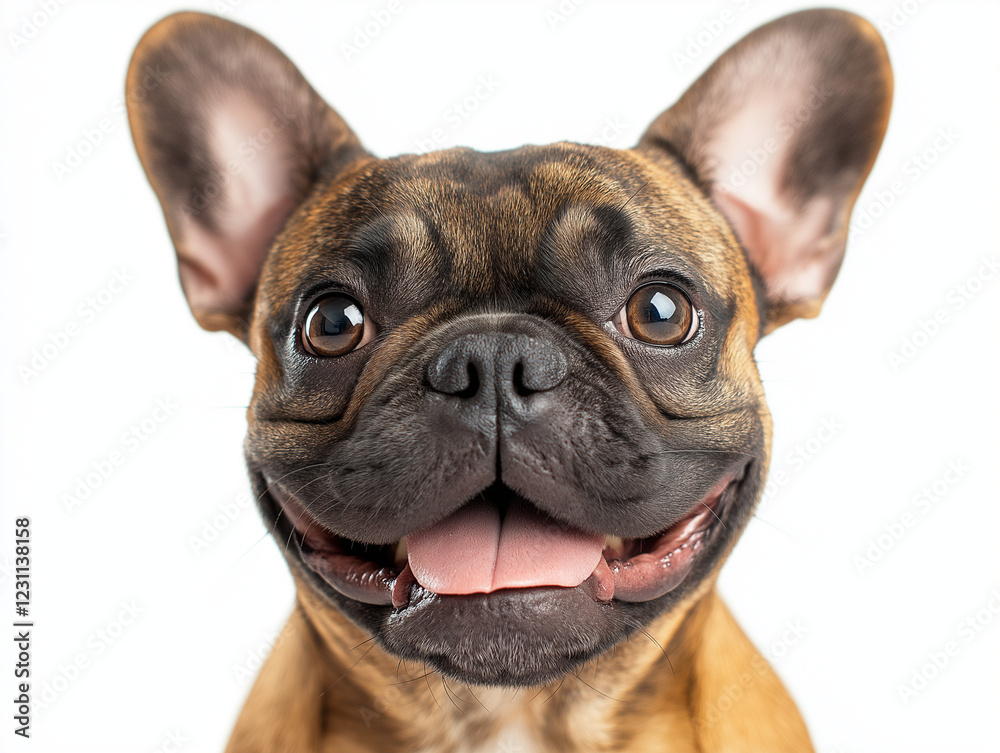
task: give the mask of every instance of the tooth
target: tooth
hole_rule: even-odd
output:
[[[394,562],[397,567],[400,567],[406,563],[408,558],[407,545],[406,537],[402,537],[397,544],[394,557]]]
[[[605,550],[610,550],[614,555],[619,556],[624,552],[624,542],[622,538],[614,535],[607,535],[605,540],[604,547]]]

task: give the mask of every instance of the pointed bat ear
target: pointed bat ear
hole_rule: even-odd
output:
[[[892,77],[887,52],[879,35],[869,23],[849,12],[828,9],[806,11],[785,16],[757,29],[726,51],[671,108],[660,115],[644,134],[637,148],[652,153],[665,153],[683,160],[733,228],[764,285],[766,300],[766,332],[792,319],[817,315],[842,263],[851,209],[874,162],[886,129],[892,96]]]
[[[358,139],[337,113],[322,100],[287,57],[263,37],[242,26],[202,13],[180,13],[161,20],[146,33],[135,50],[128,74],[127,91],[143,90],[144,96],[129,98],[128,116],[139,157],[162,207],[177,254],[181,283],[195,318],[205,329],[229,331],[246,341],[253,294],[271,242],[317,181],[328,178],[365,155]],[[142,87],[151,70],[157,72],[156,86]]]

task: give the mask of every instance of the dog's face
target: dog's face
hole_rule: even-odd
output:
[[[427,660],[454,676],[477,682],[538,682],[609,647],[688,595],[710,574],[747,520],[764,472],[766,410],[751,355],[759,319],[745,259],[732,234],[675,166],[655,166],[627,153],[569,144],[488,154],[466,151],[365,162],[315,197],[276,243],[264,267],[251,336],[261,357],[246,453],[266,517],[309,583],[398,654]]]
[[[245,453],[261,509],[300,583],[376,638],[385,649],[474,684],[527,685],[555,679],[704,592],[751,515],[766,475],[770,426],[752,350],[761,334],[795,317],[816,315],[841,262],[848,214],[878,149],[887,117],[890,83],[884,49],[869,27],[848,13],[817,11],[787,17],[762,28],[724,55],[629,151],[565,143],[486,154],[464,149],[376,160],[276,49],[243,27],[197,14],[179,14],[156,25],[139,46],[130,74],[130,89],[154,66],[161,83],[129,111],[140,155],[165,209],[191,308],[204,327],[229,330],[247,341],[259,360]]]

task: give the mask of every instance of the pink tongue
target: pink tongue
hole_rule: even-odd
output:
[[[408,560],[415,578],[424,588],[439,594],[488,593],[499,589],[538,586],[577,586],[589,577],[602,558],[604,536],[566,528],[526,503],[515,501],[510,505],[502,522],[497,507],[485,501],[475,501],[437,524],[407,537]]]

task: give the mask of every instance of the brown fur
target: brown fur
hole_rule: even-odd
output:
[[[807,730],[781,681],[742,632],[710,585],[676,612],[664,616],[647,631],[563,681],[535,689],[501,690],[462,686],[422,666],[400,661],[371,644],[367,636],[316,598],[307,587],[300,587],[296,609],[271,653],[240,716],[227,751],[368,751],[409,750],[447,753],[478,750],[501,750],[507,725],[520,721],[537,750],[613,753],[666,753],[787,751],[801,753],[812,750]]]
[[[196,14],[179,14],[161,22],[141,41],[129,72],[129,89],[136,88],[147,65],[164,66],[165,82],[150,98],[129,105],[138,153],[163,207],[192,311],[206,329],[226,329],[245,340],[259,361],[247,445],[250,466],[267,461],[298,469],[325,447],[354,436],[369,405],[396,380],[417,346],[444,336],[450,317],[471,311],[502,322],[514,312],[556,323],[626,395],[636,423],[669,437],[675,451],[747,455],[750,488],[757,491],[729,524],[745,526],[766,474],[772,426],[752,352],[760,336],[794,317],[816,315],[840,265],[848,216],[877,152],[888,114],[892,82],[884,49],[871,27],[850,13],[818,11],[788,17],[760,29],[723,56],[676,106],[659,117],[632,151],[560,143],[485,156],[466,149],[380,160],[366,154],[349,128],[275,48],[247,29]],[[329,751],[577,751],[701,753],[804,753],[812,749],[806,728],[782,683],[738,627],[713,587],[728,547],[709,572],[669,609],[605,652],[554,681],[529,688],[489,688],[456,683],[422,663],[394,657],[320,592],[303,565],[289,555],[298,593],[295,609],[242,710],[227,749],[231,753]],[[345,376],[351,390],[322,389],[287,374],[280,337],[306,278],[362,277],[361,268],[381,268],[396,287],[395,305],[374,352]],[[797,222],[809,212],[828,212],[824,234],[809,254],[789,242],[773,253],[762,239],[780,236],[782,223],[749,213],[743,197],[720,194],[719,156],[726,123],[759,91],[802,92],[819,81],[832,101],[786,143],[773,200]],[[619,283],[667,261],[712,292],[702,305],[719,332],[715,341],[679,357],[674,367],[687,378],[663,380],[641,351],[611,339],[600,323],[614,310],[582,310],[580,301],[615,301],[629,291]],[[274,107],[297,113],[267,149],[286,168],[272,201],[240,209],[237,172],[225,177],[224,155],[213,153],[219,112],[230,100],[254,127],[266,127]],[[364,261],[367,250],[347,243],[358,227],[379,228],[379,259]],[[596,400],[602,385],[579,384],[578,401]],[[253,222],[232,231],[243,210]]]

